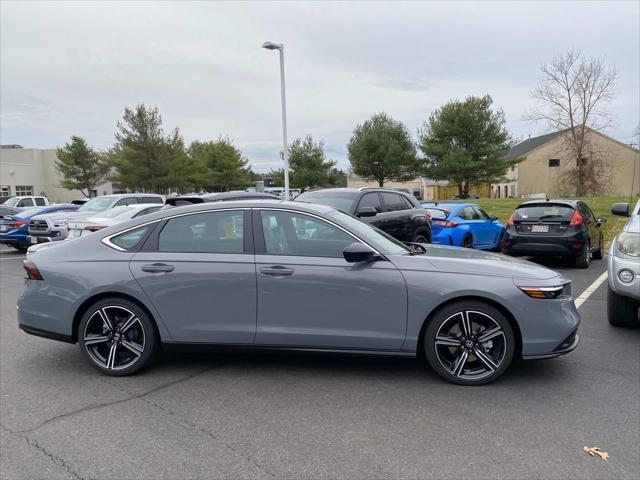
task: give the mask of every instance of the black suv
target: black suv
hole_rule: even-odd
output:
[[[360,218],[364,221],[380,229],[399,240],[406,242],[431,243],[431,220],[429,215],[413,196],[400,191],[382,188],[333,188],[306,192],[296,197],[295,201],[328,205]]]
[[[588,268],[591,258],[602,259],[604,245],[601,225],[606,222],[606,218],[600,218],[596,219],[590,208],[583,202],[578,200],[545,200],[527,202],[518,206],[508,220],[506,234],[503,245],[505,253],[515,256],[527,255],[532,256],[574,256],[576,266],[580,268]]]

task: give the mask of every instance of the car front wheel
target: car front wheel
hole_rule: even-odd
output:
[[[638,305],[630,298],[619,295],[608,286],[607,305],[607,310],[608,320],[611,325],[619,327],[628,327],[633,326],[636,322]]]
[[[157,335],[150,319],[143,309],[134,303],[120,298],[107,298],[96,303],[89,308],[81,319],[78,330],[78,341],[82,352],[93,367],[105,374],[112,376],[124,376],[129,375],[143,368],[152,360],[158,344]]]
[[[436,373],[450,382],[463,385],[479,385],[488,383],[498,378],[509,366],[515,353],[515,337],[510,324],[502,313],[490,305],[478,302],[465,302],[453,303],[442,309],[431,319],[424,336],[424,350],[427,361]]]

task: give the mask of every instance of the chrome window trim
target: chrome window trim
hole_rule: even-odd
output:
[[[112,234],[99,240],[106,246],[121,252],[128,252],[128,251],[112,243],[111,240],[114,237],[145,226],[179,217],[207,213],[230,211],[243,211],[247,210],[268,211],[280,211],[297,214],[310,216],[333,226],[344,232],[359,242],[369,247],[378,255],[382,255],[378,250],[355,234],[336,223],[321,216],[316,214],[298,210],[275,207],[229,207],[225,208],[215,208],[177,214],[149,221]]]

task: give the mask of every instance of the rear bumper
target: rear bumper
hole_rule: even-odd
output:
[[[505,253],[512,255],[524,255],[575,256],[579,255],[587,242],[587,238],[581,233],[569,236],[550,236],[522,235],[512,232],[508,232],[505,238],[503,246]]]
[[[58,333],[33,327],[28,326],[23,324],[18,324],[19,328],[28,334],[40,337],[63,342],[68,343],[74,343],[71,336]]]

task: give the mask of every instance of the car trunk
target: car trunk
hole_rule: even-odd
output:
[[[563,204],[543,203],[545,204],[534,204],[518,207],[514,213],[513,218],[513,223],[517,234],[538,236],[561,235],[565,233],[570,225],[572,217],[576,210],[569,205]]]

